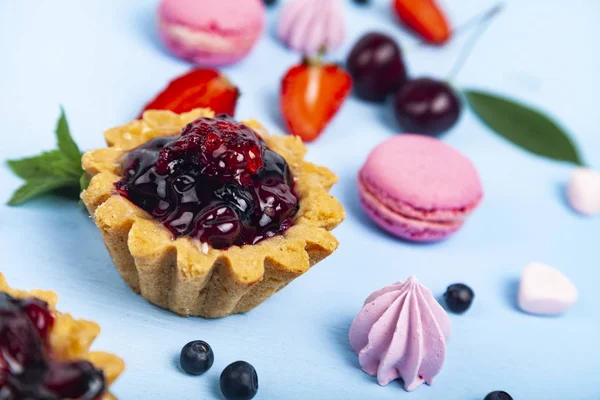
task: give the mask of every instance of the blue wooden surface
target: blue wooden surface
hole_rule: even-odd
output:
[[[517,399],[599,399],[600,333],[599,259],[600,219],[582,219],[567,208],[562,193],[572,167],[531,156],[493,135],[468,112],[444,139],[470,156],[480,171],[487,195],[483,203],[461,232],[446,242],[432,245],[412,245],[398,241],[377,230],[363,215],[357,202],[355,175],[371,148],[398,131],[384,109],[351,98],[322,138],[310,147],[309,158],[332,168],[341,178],[333,192],[347,208],[348,220],[335,231],[341,243],[339,251],[253,312],[214,321],[180,318],[150,305],[129,290],[116,272],[93,223],[74,203],[49,197],[18,208],[0,207],[0,269],[14,285],[25,288],[52,288],[61,295],[60,306],[78,316],[95,318],[104,328],[96,347],[121,354],[129,367],[113,389],[121,399],[219,399],[218,376],[224,367],[238,358],[255,364],[261,385],[257,399],[482,399],[490,390],[505,389]],[[0,0],[0,97],[1,133],[0,160],[28,155],[54,147],[52,131],[61,103],[66,108],[75,138],[85,150],[103,146],[102,131],[128,121],[171,78],[185,71],[189,66],[167,54],[156,39],[154,1]],[[462,87],[476,87],[499,91],[550,110],[573,133],[590,165],[600,168],[600,119],[598,109],[600,58],[598,50],[600,3],[596,0],[549,1],[509,0],[506,9],[484,36],[455,83]],[[444,368],[433,385],[406,394],[397,381],[383,388],[359,369],[357,359],[348,344],[346,331],[369,292],[413,274],[440,296],[448,284],[463,280],[476,290],[475,306],[464,316],[452,316],[453,328]],[[279,78],[297,58],[273,38],[276,10],[269,12],[269,31],[249,58],[226,71],[243,92],[237,115],[242,118],[256,117],[272,130],[281,131],[277,102]],[[387,0],[375,1],[371,8],[358,8],[347,1],[348,42],[332,59],[342,60],[354,40],[368,30],[378,29],[392,34],[402,43],[411,74],[445,77],[467,37],[461,36],[443,48],[418,48],[415,38],[399,28],[390,15]],[[537,318],[521,313],[514,307],[518,277],[525,264],[538,259],[561,269],[579,287],[581,299],[569,313],[560,318]],[[175,361],[181,346],[191,339],[204,339],[212,345],[217,356],[213,369],[203,377],[190,377],[178,372]],[[487,0],[443,1],[456,24],[493,5]],[[0,167],[0,198],[3,202],[21,182],[4,167]]]

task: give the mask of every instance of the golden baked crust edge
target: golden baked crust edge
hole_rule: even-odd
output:
[[[208,249],[189,237],[181,237],[173,240],[169,231],[132,203],[116,194],[113,184],[120,179],[120,159],[123,154],[155,137],[176,134],[188,123],[199,117],[213,117],[214,113],[207,109],[197,109],[180,115],[167,111],[146,111],[142,119],[108,130],[104,135],[109,147],[85,153],[82,161],[83,167],[91,178],[90,186],[82,194],[82,199],[100,231],[117,268],[130,287],[152,303],[180,314],[216,318],[251,310],[334,251],[339,244],[330,231],[343,221],[345,213],[341,204],[327,192],[338,179],[329,169],[304,161],[306,149],[299,137],[269,135],[257,121],[243,122],[258,132],[268,146],[287,160],[295,179],[295,190],[300,199],[300,208],[291,227],[284,234],[263,241],[255,245],[235,246],[225,250]]]

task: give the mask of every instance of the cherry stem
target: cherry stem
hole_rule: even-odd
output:
[[[466,61],[472,52],[478,40],[482,37],[484,32],[491,24],[492,20],[504,9],[504,3],[499,3],[483,13],[472,18],[459,27],[455,32],[462,30],[474,24],[476,24],[478,28],[469,38],[467,42],[464,46],[448,77],[448,81],[452,81],[456,77],[463,67]]]

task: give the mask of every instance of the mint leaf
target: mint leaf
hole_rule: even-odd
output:
[[[64,110],[61,106],[61,114],[57,122],[56,131],[55,130],[59,150],[61,151],[63,155],[75,165],[81,167],[81,159],[82,155],[77,145],[73,139],[71,135],[68,123],[65,114]]]
[[[87,172],[83,172],[83,173],[80,178],[80,190],[82,191],[86,190],[89,186],[91,179]]]
[[[73,162],[63,157],[62,159],[54,161],[51,166],[55,173],[53,174],[56,176],[71,178],[78,180],[83,170],[80,166],[73,165]]]
[[[78,183],[76,179],[69,178],[53,177],[55,178],[39,179],[33,179],[28,181],[15,192],[7,204],[12,205],[19,205],[33,198],[50,192],[60,188],[73,187],[73,186],[77,187]]]
[[[17,205],[43,194],[64,188],[73,189],[69,193],[73,192],[78,198],[79,190],[85,183],[81,161],[82,154],[71,136],[65,114],[61,107],[61,114],[56,125],[56,134],[58,149],[40,154],[36,156],[15,160],[10,160],[6,163],[14,173],[26,181],[13,195],[9,201],[8,205]]]
[[[28,179],[49,177],[55,175],[55,171],[52,165],[64,159],[63,154],[58,150],[43,153],[37,156],[15,160],[11,160],[7,161],[7,164],[16,175],[26,180]]]
[[[471,108],[483,123],[498,134],[511,142],[529,152],[552,159],[569,162],[578,165],[584,165],[573,141],[565,131],[553,120],[541,112],[527,106],[496,95],[474,90],[463,90],[465,97]]]

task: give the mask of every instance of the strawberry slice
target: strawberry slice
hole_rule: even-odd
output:
[[[211,69],[194,69],[189,72],[171,81],[165,89],[153,100],[144,107],[142,113],[147,110],[169,110],[177,113],[188,112],[195,108],[211,108],[216,114],[225,113],[233,117],[239,95],[239,90],[223,75],[219,71]]]
[[[294,66],[287,72],[282,81],[280,103],[282,113],[290,134],[299,136],[303,141],[313,141],[318,137],[338,111],[351,91],[352,85],[352,80],[349,74],[340,66],[333,64],[323,64],[318,60],[312,60],[304,59],[302,64]]]

